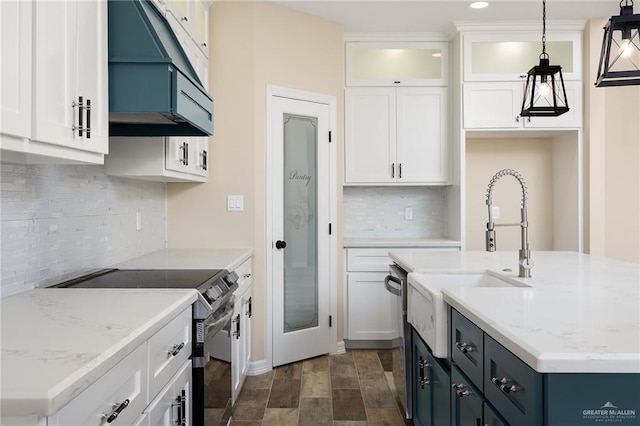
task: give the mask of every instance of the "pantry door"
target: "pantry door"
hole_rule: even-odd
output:
[[[272,366],[277,366],[332,352],[330,327],[332,320],[330,316],[331,305],[330,216],[330,160],[329,121],[330,107],[325,103],[275,96],[271,98],[270,115],[272,136],[271,153],[272,239],[271,243],[273,331],[272,340]]]

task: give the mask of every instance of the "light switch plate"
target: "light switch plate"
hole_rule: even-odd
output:
[[[227,198],[227,211],[232,212],[239,212],[244,211],[244,196],[242,195],[228,195]]]

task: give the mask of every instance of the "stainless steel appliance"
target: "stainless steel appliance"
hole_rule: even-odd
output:
[[[217,334],[230,323],[233,310],[234,297],[233,293],[238,287],[237,281],[238,277],[236,273],[225,270],[131,270],[106,269],[57,284],[51,287],[64,288],[192,288],[198,290],[200,296],[193,306],[192,343],[192,351],[193,410],[192,417],[194,426],[204,425],[205,389],[204,369],[206,362],[204,354],[204,347]]]
[[[394,301],[397,312],[397,326],[399,331],[400,345],[393,350],[393,367],[392,372],[397,398],[401,405],[407,419],[413,418],[413,398],[411,385],[413,373],[411,368],[412,364],[412,338],[411,327],[407,320],[407,272],[396,264],[389,265],[389,273],[384,282],[386,290],[395,295]]]

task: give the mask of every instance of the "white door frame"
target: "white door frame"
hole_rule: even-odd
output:
[[[272,198],[273,190],[273,149],[274,145],[273,136],[273,97],[287,98],[328,105],[329,109],[329,129],[332,133],[332,141],[329,148],[329,218],[332,225],[332,233],[329,237],[330,244],[329,263],[329,288],[330,300],[329,312],[333,319],[329,334],[330,340],[327,344],[327,353],[336,354],[338,349],[337,334],[337,241],[337,147],[336,135],[337,117],[337,102],[335,96],[321,94],[276,86],[268,85],[267,90],[266,158],[266,261],[266,323],[265,348],[266,366],[269,371],[273,368],[273,243],[273,202]]]

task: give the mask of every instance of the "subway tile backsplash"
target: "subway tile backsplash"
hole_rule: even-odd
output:
[[[164,183],[148,182],[105,176],[104,166],[74,165],[31,165],[0,163],[0,253],[1,257],[0,296],[4,297],[37,287],[49,284],[154,251],[166,246],[166,187]],[[136,212],[142,212],[142,230],[136,231]]]
[[[344,238],[376,238],[385,239],[389,238],[424,239],[436,239],[445,237],[447,225],[446,189],[438,187],[380,187],[346,186],[343,194],[344,216]],[[413,208],[413,219],[405,220],[405,207]]]

